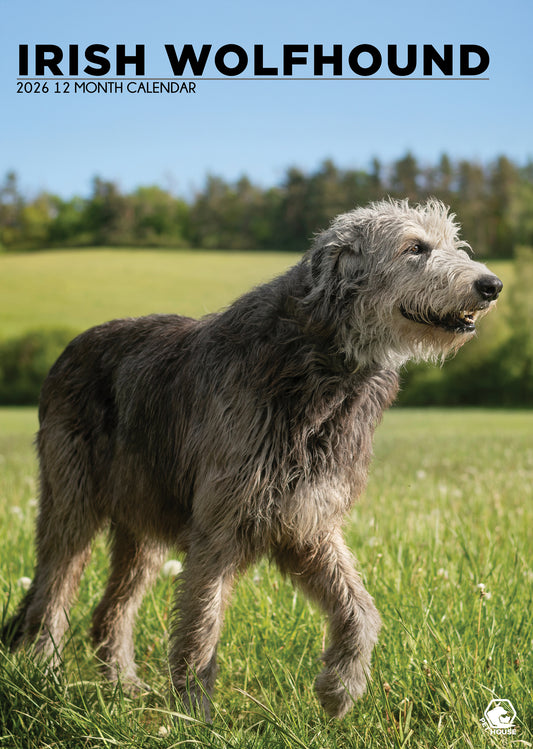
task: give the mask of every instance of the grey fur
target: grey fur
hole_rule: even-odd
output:
[[[77,336],[57,361],[44,384],[40,401],[38,442],[41,476],[41,496],[37,530],[37,564],[33,585],[3,633],[13,646],[35,640],[38,652],[57,658],[67,623],[67,615],[96,532],[111,526],[112,566],[107,589],[94,614],[92,635],[109,677],[136,683],[132,630],[137,609],[169,546],[186,552],[185,571],[178,582],[169,656],[173,684],[188,708],[209,715],[209,697],[214,686],[216,647],[235,576],[262,555],[267,555],[330,615],[330,643],[315,689],[328,714],[342,717],[366,688],[372,651],[380,628],[380,617],[356,570],[341,533],[342,519],[366,484],[375,427],[397,393],[399,368],[409,359],[444,357],[473,336],[474,319],[489,310],[501,289],[501,282],[465,252],[454,220],[436,200],[414,208],[403,202],[383,201],[340,216],[315,241],[299,263],[275,280],[250,291],[223,312],[197,320],[170,315],[111,321]]]

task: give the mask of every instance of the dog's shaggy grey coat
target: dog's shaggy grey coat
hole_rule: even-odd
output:
[[[366,688],[372,651],[380,629],[380,617],[356,570],[341,533],[342,519],[366,484],[374,429],[397,393],[399,368],[410,358],[439,358],[455,350],[474,335],[476,318],[488,310],[500,292],[502,284],[485,266],[472,261],[458,238],[458,225],[438,201],[412,208],[405,202],[383,201],[340,216],[315,241],[299,263],[275,280],[252,290],[222,312],[199,320],[169,315],[111,321],[79,335],[57,360],[44,384],[40,401],[38,445],[41,471],[41,495],[37,531],[37,565],[32,586],[3,633],[13,646],[32,640],[40,652],[57,659],[67,624],[67,615],[96,532],[109,524],[111,536],[111,572],[105,593],[93,616],[92,636],[110,677],[136,683],[132,633],[135,614],[147,585],[152,581],[169,546],[186,552],[185,570],[179,580],[169,652],[172,682],[187,708],[209,714],[209,697],[214,686],[216,647],[235,576],[262,555],[268,555],[330,615],[330,643],[315,689],[327,713],[342,717]]]

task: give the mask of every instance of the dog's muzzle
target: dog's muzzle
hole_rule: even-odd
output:
[[[480,301],[470,307],[441,315],[432,309],[412,311],[403,306],[400,307],[401,314],[407,319],[418,324],[435,327],[455,334],[475,332],[476,318],[490,306],[498,297],[503,287],[502,281],[496,275],[485,275],[475,280],[473,285],[475,293]]]

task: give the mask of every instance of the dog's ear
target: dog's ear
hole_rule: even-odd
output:
[[[315,287],[328,284],[335,280],[350,284],[354,282],[360,282],[363,274],[363,238],[360,232],[352,231],[350,237],[340,235],[332,228],[316,236],[311,253],[310,262],[312,280]]]
[[[354,241],[348,245],[345,244],[339,248],[336,264],[336,269],[338,274],[345,282],[350,283],[361,280],[364,274],[364,259],[362,245],[362,239],[359,235]]]

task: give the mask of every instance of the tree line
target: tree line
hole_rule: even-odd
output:
[[[445,154],[434,164],[424,164],[410,152],[386,165],[375,157],[367,169],[341,169],[330,160],[324,161],[317,170],[308,173],[296,167],[288,168],[279,185],[264,187],[254,184],[246,175],[233,182],[209,174],[201,188],[188,200],[158,186],[142,186],[128,193],[122,191],[117,183],[98,176],[93,179],[90,194],[66,199],[44,191],[32,196],[25,195],[16,172],[8,172],[0,186],[0,250],[20,250],[67,246],[106,246],[183,247],[236,250],[304,250],[316,230],[326,227],[333,216],[359,205],[388,196],[420,201],[431,195],[441,199],[458,215],[465,237],[481,257],[511,257],[517,245],[533,245],[533,161],[522,167],[503,155],[486,164],[467,160],[453,160]]]

